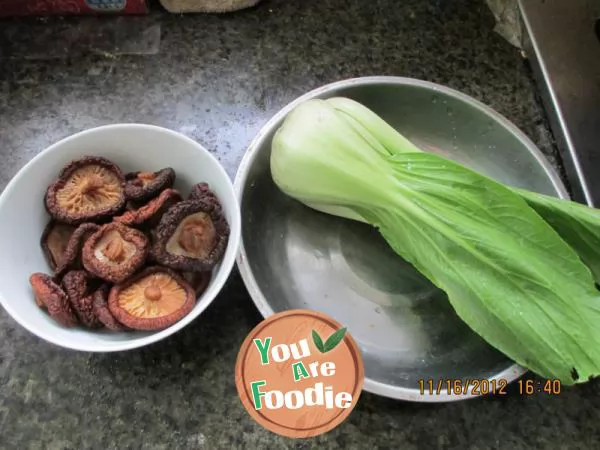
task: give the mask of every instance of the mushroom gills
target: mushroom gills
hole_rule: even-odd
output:
[[[50,231],[44,236],[42,245],[45,249],[52,269],[54,270],[63,263],[69,240],[75,231],[75,227],[65,224],[55,223],[51,225]]]
[[[103,235],[96,244],[94,251],[94,255],[97,260],[105,264],[116,265],[121,264],[131,258],[139,250],[135,244],[124,239],[122,235],[116,230],[111,230]]]
[[[184,256],[191,258],[204,258],[209,255],[215,246],[217,234],[213,223],[209,215],[204,212],[198,212],[188,216],[182,221],[178,225],[175,231],[168,241],[165,248],[167,252],[175,255]]]
[[[92,212],[101,209],[108,208],[121,202],[122,198],[121,181],[115,173],[108,169],[99,165],[86,165],[73,171],[73,172],[65,182],[63,187],[57,190],[56,195],[58,205],[69,212],[79,214]]]
[[[179,310],[186,302],[187,298],[187,294],[184,288],[172,277],[167,274],[161,273],[156,273],[147,276],[137,281],[128,287],[121,291],[118,301],[119,306],[125,310],[131,315],[142,318],[159,318],[171,315]]]

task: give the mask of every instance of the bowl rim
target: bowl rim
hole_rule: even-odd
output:
[[[147,336],[121,341],[113,341],[96,345],[82,344],[76,339],[65,341],[61,339],[56,339],[51,329],[38,330],[17,314],[0,292],[0,304],[11,317],[20,325],[34,335],[47,342],[66,349],[85,352],[100,353],[109,353],[137,349],[155,343],[172,335],[184,328],[201,315],[214,301],[219,294],[233,269],[239,249],[241,237],[241,216],[240,209],[231,179],[217,158],[200,143],[180,133],[170,129],[154,125],[139,123],[116,123],[90,128],[70,135],[56,142],[45,148],[25,164],[10,180],[0,196],[0,210],[2,210],[7,197],[6,193],[11,192],[22,180],[26,176],[28,169],[57,148],[69,142],[90,134],[101,133],[122,129],[153,132],[166,134],[176,139],[182,140],[195,147],[198,152],[203,153],[214,163],[214,170],[225,180],[225,184],[228,195],[232,200],[231,205],[230,236],[224,256],[217,271],[213,277],[213,286],[210,292],[202,298],[204,303],[199,309],[195,309],[178,322],[167,328],[153,333]]]
[[[419,87],[443,94],[474,107],[514,135],[529,151],[543,168],[560,198],[569,198],[569,194],[558,174],[550,163],[529,137],[504,116],[483,103],[464,93],[440,84],[413,78],[393,76],[368,76],[366,77],[350,78],[327,84],[312,90],[298,97],[279,110],[261,129],[249,145],[238,167],[234,181],[234,187],[241,210],[244,190],[250,169],[257,156],[261,144],[274,127],[298,105],[304,101],[318,97],[338,88],[368,85],[397,85]],[[478,394],[473,394],[471,388],[466,395],[451,395],[443,391],[438,395],[422,394],[418,388],[412,389],[390,385],[365,377],[363,390],[370,393],[398,400],[426,403],[438,403],[451,402],[482,397]],[[275,313],[258,285],[248,261],[242,235],[237,260],[238,269],[252,299],[262,316],[266,319]],[[505,382],[509,384],[529,371],[525,368],[515,363],[498,373],[488,378],[488,382],[496,382],[496,387]]]

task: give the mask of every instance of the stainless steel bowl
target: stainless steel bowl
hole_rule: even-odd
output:
[[[292,102],[270,120],[250,145],[237,173],[235,187],[241,203],[242,219],[242,242],[238,265],[249,292],[264,317],[289,309],[312,309],[328,314],[347,327],[360,346],[365,364],[365,391],[398,399],[426,402],[441,402],[468,398],[474,395],[447,395],[445,387],[439,394],[421,394],[420,381],[482,379],[514,381],[525,371],[487,344],[457,317],[444,294],[392,251],[381,237],[369,226],[316,212],[283,194],[272,181],[269,162],[273,135],[292,108],[307,99],[346,96],[366,105],[425,150],[441,154],[504,183],[564,198],[568,195],[556,173],[533,143],[510,122],[486,106],[463,94],[439,85],[411,79],[391,77],[369,77],[338,82],[313,91]]]

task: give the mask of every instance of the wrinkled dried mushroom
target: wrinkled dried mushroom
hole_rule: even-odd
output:
[[[156,172],[135,172],[124,175],[116,164],[102,157],[86,156],[71,162],[61,170],[57,178],[47,189],[44,202],[51,219],[41,236],[41,248],[55,277],[38,272],[29,277],[36,303],[61,324],[68,327],[79,325],[91,329],[105,328],[115,331],[164,329],[179,321],[193,309],[196,300],[207,288],[212,277],[212,269],[224,253],[229,237],[229,228],[218,199],[205,182],[194,185],[186,201],[173,186],[176,174],[172,168],[166,168]]]
[[[193,186],[187,200],[202,200],[206,201],[211,202],[220,206],[218,199],[212,191],[207,183],[203,182],[197,184]]]
[[[57,268],[63,265],[63,263],[69,240],[75,230],[73,226],[64,224],[51,220],[46,226],[41,238],[41,246],[52,271],[56,271]]]
[[[85,156],[70,163],[61,171],[57,180],[50,185],[46,193],[45,204],[50,215],[57,220],[68,224],[75,225],[85,222],[97,222],[106,220],[123,209],[125,205],[125,182],[123,174],[117,165],[102,157]]]
[[[135,172],[126,174],[125,179],[126,179],[125,192],[127,199],[138,202],[151,199],[156,196],[162,191],[167,188],[171,188],[175,180],[175,171],[171,168],[165,168],[156,172]]]
[[[163,216],[156,230],[156,241],[153,251],[153,255],[157,260],[161,264],[174,269],[199,272],[211,270],[221,258],[225,250],[229,235],[229,227],[218,203],[214,201],[189,200],[179,203],[169,209]]]
[[[62,285],[72,307],[78,317],[81,324],[89,328],[101,328],[102,324],[96,316],[93,310],[93,299],[92,295],[93,287],[93,280],[87,272],[82,270],[74,270],[65,274],[62,281]]]
[[[104,284],[93,293],[93,311],[98,320],[108,329],[114,331],[125,331],[127,327],[125,327],[117,321],[108,308],[108,299],[111,288],[110,284]]]
[[[116,283],[123,281],[130,276],[144,264],[149,248],[149,240],[142,232],[119,223],[114,222],[103,226],[86,241],[83,250],[83,266],[91,273],[104,280]]]
[[[138,209],[125,212],[123,215],[114,217],[113,221],[121,223],[131,226],[138,226],[146,224],[150,227],[157,224],[164,213],[172,206],[182,200],[180,193],[176,190],[172,189],[165,189],[159,196],[153,199],[147,204]]]
[[[77,227],[70,237],[60,263],[55,270],[56,277],[61,277],[66,271],[70,270],[81,269],[81,253],[84,244],[89,237],[99,229],[98,225],[91,223],[84,223]]]
[[[110,311],[119,322],[130,328],[140,330],[159,330],[169,327],[183,318],[193,309],[195,303],[196,295],[192,287],[173,271],[158,266],[148,268],[124,282],[115,286],[111,289],[108,302]]]
[[[65,274],[62,280],[62,285],[64,290],[73,305],[73,301],[85,296],[89,293],[89,281],[91,281],[91,277],[86,271],[80,270],[72,270]]]
[[[35,273],[31,275],[29,280],[32,288],[37,305],[48,310],[48,312],[52,318],[65,327],[71,327],[78,324],[78,320],[70,305],[67,295],[59,285],[54,282],[50,276],[42,273]]]

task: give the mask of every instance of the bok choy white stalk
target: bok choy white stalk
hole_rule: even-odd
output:
[[[289,114],[272,141],[271,170],[274,181],[284,193],[319,211],[369,223],[378,229],[391,248],[445,292],[459,317],[490,344],[518,363],[545,377],[561,379],[566,385],[581,382],[600,374],[600,293],[596,290],[591,272],[570,245],[515,191],[442,157],[421,151],[371,111],[347,99],[305,101]]]

